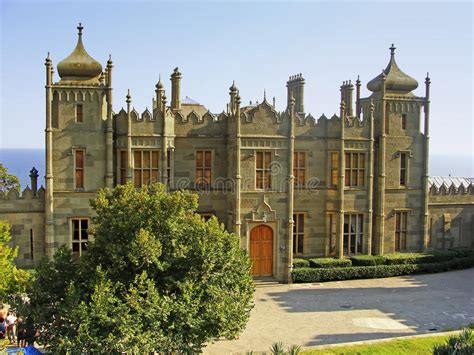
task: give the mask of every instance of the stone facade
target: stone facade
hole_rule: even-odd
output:
[[[388,67],[367,85],[373,94],[365,99],[360,97],[361,81],[342,83],[339,115],[315,118],[304,111],[304,77],[300,74],[291,77],[287,83],[288,99],[284,111],[277,111],[274,100],[270,103],[265,95],[261,103],[242,105],[239,90],[232,84],[226,110],[216,114],[188,97],[181,99],[180,90],[181,73],[177,67],[171,75],[171,100],[168,106],[163,83],[157,82],[152,109],[140,113],[133,108],[130,92],[126,98],[126,108],[114,113],[112,109],[112,59],[108,60],[105,69],[86,53],[82,43],[82,26],[78,26],[80,39],[72,54],[58,64],[59,82],[53,82],[53,65],[48,55],[46,63],[46,189],[38,189],[32,171],[32,189],[26,189],[21,196],[13,192],[0,197],[0,217],[13,224],[13,244],[20,246],[18,265],[31,266],[43,255],[50,257],[61,244],[69,245],[78,253],[85,252],[90,235],[86,232],[92,212],[89,203],[99,189],[130,181],[137,186],[155,181],[164,182],[170,190],[183,189],[194,191],[200,195],[199,212],[204,216],[215,215],[228,229],[240,236],[241,246],[250,252],[256,276],[271,276],[283,282],[289,282],[293,256],[343,256],[353,254],[381,254],[399,251],[420,251],[461,246],[474,248],[474,186],[472,181],[453,182],[446,177],[438,187],[428,176],[430,79],[425,80],[426,97],[417,97],[412,92],[419,84],[397,67],[393,45]],[[262,225],[270,227],[270,232],[263,232]]]

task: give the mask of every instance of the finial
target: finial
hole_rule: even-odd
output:
[[[429,71],[428,73],[427,71],[427,75],[425,79],[425,83],[430,83]]]
[[[108,66],[111,66],[113,62],[112,61],[112,57],[110,53],[109,56],[107,63]]]
[[[131,100],[130,89],[128,89],[126,97],[126,103],[129,104],[131,103]]]
[[[34,166],[30,171],[30,177],[38,177],[38,171]]]
[[[372,97],[370,100],[370,106],[369,107],[371,112],[375,111],[374,110],[374,105]]]
[[[236,91],[238,90],[235,84],[235,80],[234,79],[232,85],[229,89],[231,92],[232,93],[238,92]]]
[[[47,52],[47,58],[45,60],[45,65],[50,66],[51,66],[52,61],[50,57],[50,52]]]
[[[392,44],[390,48],[389,48],[391,52],[391,57],[393,58],[395,54],[395,50],[396,48],[392,42]]]
[[[264,101],[266,101],[266,90],[264,87]]]
[[[77,26],[78,31],[78,35],[81,36],[82,36],[82,33],[83,27],[80,21],[78,28]]]

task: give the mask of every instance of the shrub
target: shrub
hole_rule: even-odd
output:
[[[466,268],[474,266],[474,257],[453,259],[449,261],[435,263],[417,264],[384,265],[330,268],[302,268],[294,270],[292,274],[292,278],[294,282],[316,282],[342,280],[370,278],[379,278],[390,277],[420,273],[430,273],[441,272],[450,270]]]
[[[444,345],[436,345],[433,349],[433,355],[469,355],[474,354],[474,335],[471,329],[466,328],[458,335],[454,335],[449,337]]]
[[[351,257],[352,263],[352,265],[357,266],[370,266],[381,265],[385,264],[385,258],[382,256],[362,255],[357,255],[359,256],[355,256]]]
[[[293,266],[294,268],[309,267],[310,265],[309,261],[306,259],[298,258],[294,258],[293,261]]]
[[[386,266],[387,265],[412,264],[417,264],[435,262],[436,258],[431,254],[419,253],[394,253],[392,254],[388,254],[384,256]]]
[[[311,258],[313,259],[308,259],[310,267],[315,268],[328,268],[345,267],[349,267],[353,264],[352,263],[350,259],[345,259],[325,258]]]

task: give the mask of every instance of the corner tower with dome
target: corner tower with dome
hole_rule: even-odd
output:
[[[304,87],[307,83],[302,73],[291,76],[286,84],[287,100],[279,106],[275,98],[268,100],[265,90],[262,99],[244,104],[236,81],[229,88],[229,99],[219,112],[212,112],[204,105],[181,93],[182,72],[176,67],[170,75],[169,105],[166,93],[167,82],[158,79],[150,108],[133,108],[133,85],[112,111],[112,58],[102,65],[88,54],[83,43],[83,27],[79,23],[77,44],[72,53],[57,65],[58,81],[53,74],[53,64],[49,56],[46,60],[46,187],[37,188],[38,170],[31,170],[31,185],[20,194],[15,190],[0,195],[0,218],[12,223],[13,243],[19,247],[18,265],[33,266],[44,255],[51,257],[62,244],[69,246],[76,255],[84,254],[92,237],[89,233],[93,214],[88,202],[102,188],[130,182],[137,187],[160,180],[170,191],[184,189],[199,194],[198,212],[206,219],[214,216],[228,229],[240,237],[240,245],[250,253],[253,276],[270,276],[282,282],[291,282],[293,257],[347,257],[355,255],[426,251],[456,247],[474,248],[474,186],[471,179],[460,177],[428,177],[430,103],[430,78],[426,77],[423,88],[418,88],[418,82],[400,69],[395,60],[395,46],[390,47],[389,65],[367,85],[371,96],[361,97],[361,81],[344,81],[340,88],[339,114],[314,116],[304,110]]]

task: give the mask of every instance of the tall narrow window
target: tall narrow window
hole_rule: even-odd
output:
[[[389,121],[390,123],[389,114],[389,104],[386,104],[385,117],[385,134],[389,134]]]
[[[306,177],[306,156],[305,152],[294,152],[294,165],[293,174],[295,178],[294,182],[295,186],[302,187],[305,185]]]
[[[303,254],[304,250],[304,221],[305,217],[304,213],[294,213],[293,216],[294,223],[293,228],[293,253],[296,254]]]
[[[349,255],[358,254],[362,253],[363,237],[363,214],[344,214],[344,254]]]
[[[172,151],[170,150],[168,150],[167,155],[167,183],[168,187],[170,185],[171,177],[171,157]]]
[[[135,187],[146,185],[159,181],[159,151],[155,150],[134,150],[134,183]]]
[[[406,186],[407,178],[407,154],[405,153],[401,153],[400,156],[400,186]]]
[[[331,186],[333,187],[337,187],[338,183],[339,168],[339,153],[337,152],[331,152]]]
[[[407,225],[407,221],[408,213],[406,212],[396,212],[395,215],[396,218],[395,223],[395,251],[402,251],[406,250]]]
[[[120,151],[120,184],[125,184],[127,180],[127,156],[127,151]]]
[[[212,150],[197,150],[196,153],[196,167],[195,182],[197,186],[211,186],[212,168]]]
[[[76,218],[71,220],[72,238],[72,248],[73,254],[82,255],[88,249],[89,235],[88,231],[89,227],[89,220],[86,218]]]
[[[30,259],[33,260],[34,260],[34,238],[33,229],[30,229]]]
[[[81,104],[77,104],[76,107],[76,122],[81,123],[83,122],[83,105]]]
[[[329,216],[329,254],[330,256],[334,256],[336,255],[337,235],[337,225],[336,220],[337,222],[337,217],[336,215],[331,213]]]
[[[365,153],[354,153],[348,152],[350,153],[345,153],[345,186],[354,187],[359,187],[365,185]]]
[[[271,152],[257,152],[256,157],[257,155],[256,164],[256,189],[271,189],[271,168],[270,170],[271,162]]]
[[[406,130],[407,128],[407,116],[406,114],[402,114],[401,119],[401,130]]]
[[[75,187],[76,189],[80,189],[84,188],[84,159],[85,153],[84,155],[84,150],[75,150]]]

